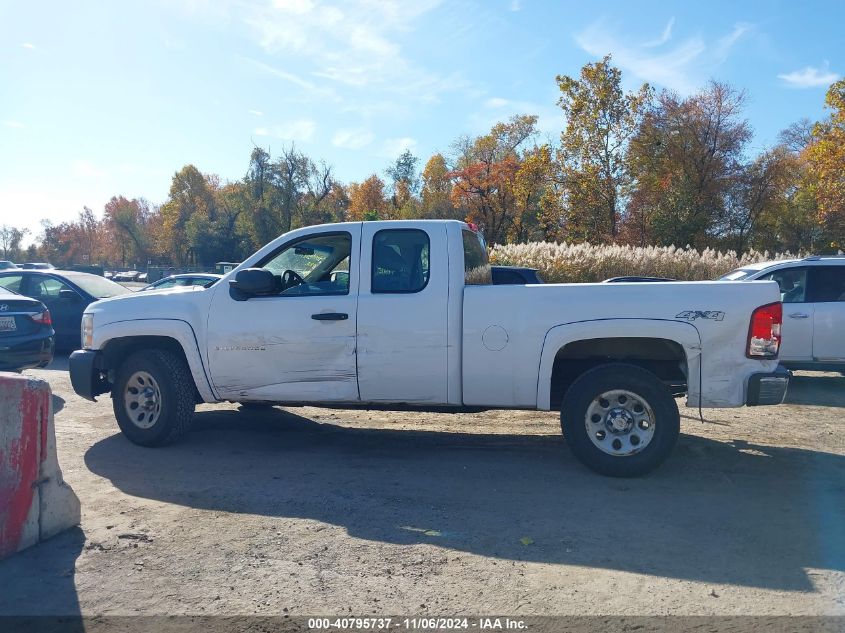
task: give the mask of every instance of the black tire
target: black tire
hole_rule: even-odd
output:
[[[574,381],[565,394],[561,409],[561,426],[566,441],[576,458],[589,468],[603,475],[615,477],[636,477],[650,472],[665,461],[677,441],[680,428],[680,418],[677,405],[669,389],[655,374],[635,365],[620,363],[601,365],[586,372]],[[615,390],[622,390],[634,394],[650,408],[654,418],[652,435],[646,446],[633,454],[615,455],[605,452],[594,443],[587,428],[586,417],[595,400],[601,402],[601,395]],[[604,418],[597,427],[601,432],[605,427]],[[609,434],[608,441],[615,441],[614,436]],[[636,433],[636,429],[632,429],[632,435]]]
[[[148,447],[163,446],[175,442],[188,431],[193,417],[195,405],[195,386],[189,370],[183,358],[169,351],[152,349],[133,353],[117,370],[112,390],[113,409],[119,427],[125,436],[135,444]],[[127,410],[129,381],[140,372],[153,377],[157,388],[158,417],[150,427],[144,428],[138,425]]]

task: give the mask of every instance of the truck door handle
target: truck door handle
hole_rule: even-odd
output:
[[[805,313],[793,313],[789,315],[789,317],[795,319],[805,319],[809,317],[809,315]]]
[[[348,320],[348,313],[318,313],[310,315],[312,319],[322,321],[331,321]]]

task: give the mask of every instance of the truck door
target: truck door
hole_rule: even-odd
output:
[[[447,307],[449,296],[446,226],[442,223],[394,222],[386,229],[384,224],[364,223],[362,233],[361,280],[358,310],[358,376],[361,399],[365,402],[396,402],[442,404],[447,402]]]
[[[279,294],[238,300],[226,283],[218,284],[210,305],[207,340],[209,368],[213,383],[220,397],[237,401],[262,400],[281,402],[354,402],[358,400],[355,359],[355,342],[361,224],[353,224],[342,227],[325,227],[293,237],[258,262],[255,266],[272,271],[279,278]]]

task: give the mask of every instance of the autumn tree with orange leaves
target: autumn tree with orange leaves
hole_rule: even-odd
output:
[[[825,104],[832,112],[827,120],[819,123],[813,129],[812,140],[807,150],[811,171],[815,179],[815,193],[819,211],[819,221],[829,238],[829,247],[834,248],[845,248],[845,78],[832,84],[826,94]]]
[[[457,167],[449,175],[453,181],[452,200],[455,206],[464,210],[467,219],[481,227],[489,243],[505,243],[517,220],[517,178],[525,153],[523,145],[536,135],[537,116],[524,115],[512,117],[508,122],[495,124],[489,133],[472,140],[465,138],[456,143]]]

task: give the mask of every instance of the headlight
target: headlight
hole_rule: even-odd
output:
[[[81,324],[81,333],[82,349],[91,349],[93,342],[93,314],[83,314]]]

